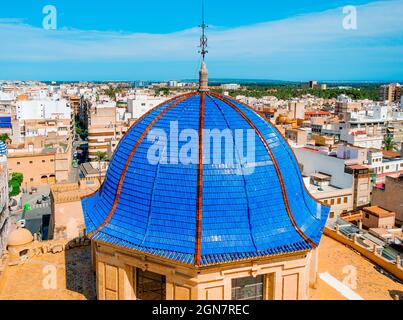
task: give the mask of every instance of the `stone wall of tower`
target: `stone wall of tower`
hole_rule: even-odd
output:
[[[6,156],[0,156],[0,259],[7,246],[8,235],[10,230],[9,211],[8,204],[9,206],[9,198],[8,177],[8,173],[7,160]]]
[[[275,257],[200,268],[191,267],[155,257],[124,249],[111,245],[98,242],[94,242],[92,247],[94,256],[94,266],[96,270],[97,288],[97,297],[101,300],[136,300],[136,274],[137,270],[148,271],[165,276],[166,282],[166,300],[231,300],[232,286],[232,280],[238,278],[263,276],[263,296],[265,300],[303,300],[308,298],[309,283],[315,279],[315,263],[311,263],[311,252],[298,253]]]

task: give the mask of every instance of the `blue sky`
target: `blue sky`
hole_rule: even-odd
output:
[[[3,44],[0,53],[0,79],[81,80],[158,80],[196,78],[200,59],[197,53],[199,31],[196,27],[200,22],[200,1],[190,0],[161,1],[116,0],[112,1],[77,0],[61,1],[23,0],[4,3],[0,12],[0,38]],[[210,50],[207,60],[211,78],[275,79],[304,81],[309,79],[328,80],[378,80],[383,81],[403,79],[403,0],[377,1],[351,0],[282,0],[253,0],[245,1],[223,0],[218,1],[206,0],[206,18],[210,27],[208,31]],[[343,30],[343,15],[342,7],[347,5],[355,5],[357,10],[358,25],[356,30]],[[57,30],[45,30],[42,26],[43,15],[42,8],[46,5],[54,5],[57,10]]]

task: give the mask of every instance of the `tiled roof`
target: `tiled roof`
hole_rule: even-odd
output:
[[[82,200],[88,236],[97,240],[188,264],[205,265],[249,259],[312,249],[319,243],[329,209],[314,200],[306,190],[293,152],[279,132],[268,122],[247,106],[233,99],[211,93],[194,93],[172,99],[158,106],[138,120],[121,141],[110,163],[105,181],[99,192]],[[177,121],[179,132],[185,129],[194,129],[201,136],[203,132],[198,128],[211,129],[250,130],[255,133],[255,161],[248,165],[253,167],[253,172],[245,172],[246,166],[241,164],[241,153],[246,154],[247,134],[244,134],[244,150],[237,150],[234,143],[235,164],[231,167],[208,164],[151,164],[147,159],[147,153],[152,143],[146,138],[149,130],[162,129],[169,134],[171,121]],[[209,149],[206,139],[199,146],[200,153],[214,158],[212,153],[225,150]],[[179,141],[178,150],[188,142]]]

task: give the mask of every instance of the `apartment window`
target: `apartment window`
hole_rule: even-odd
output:
[[[140,269],[136,269],[136,294],[138,300],[166,300],[166,277],[162,275],[155,273],[147,271],[143,271]]]
[[[369,214],[366,213],[365,216],[366,219],[369,219]]]
[[[30,182],[33,182],[35,180],[32,178],[30,178]]]
[[[348,197],[344,197],[344,203],[347,203],[348,201]]]
[[[54,162],[54,159],[50,159],[50,162]]]
[[[326,204],[327,205],[328,204],[328,200],[327,199],[323,201],[325,205]]]
[[[337,204],[341,204],[341,200],[343,199],[339,198],[337,200]]]
[[[43,160],[42,159],[42,163],[45,163],[47,161]]]
[[[385,170],[388,170],[389,169],[389,165],[385,167]]]
[[[34,161],[29,161],[30,164],[34,163],[32,162]]]
[[[334,212],[330,212],[329,217],[330,218],[334,218]]]
[[[263,300],[263,275],[253,277],[249,277],[234,279],[232,281],[232,300]]]
[[[331,199],[331,205],[334,205],[335,203],[335,199]]]
[[[20,165],[22,163],[18,162],[17,161],[17,165]]]

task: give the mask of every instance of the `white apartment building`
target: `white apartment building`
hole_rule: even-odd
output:
[[[366,148],[381,148],[384,140],[384,136],[380,134],[373,135],[368,133],[364,130],[354,129],[356,130],[342,130],[340,133],[340,140],[352,145],[359,147]]]
[[[178,81],[173,80],[169,80],[171,81],[168,81],[167,85],[170,87],[178,87]]]
[[[13,143],[16,144],[33,142],[36,138],[44,137],[57,140],[63,139],[67,142],[72,135],[74,127],[71,105],[65,100],[39,99],[41,100],[18,100],[16,103],[16,114],[18,134],[14,132],[13,139]]]
[[[72,115],[72,111],[70,106],[67,101],[63,99],[61,100],[40,99],[38,100],[24,100],[16,102],[16,114],[17,120],[31,120],[54,119],[71,119]]]
[[[240,84],[221,84],[221,89],[226,90],[239,90],[241,88]]]
[[[120,140],[130,127],[130,121],[124,121],[127,117],[123,109],[116,107],[116,102],[103,102],[103,103],[95,105],[89,109],[88,120],[88,141],[89,159],[92,161],[96,159],[97,152],[103,152],[107,153],[109,158],[111,157]]]
[[[366,166],[372,170],[376,180],[376,184],[380,184],[385,183],[386,176],[398,177],[403,171],[403,156],[387,156],[389,153],[378,149],[369,149],[368,152],[368,160]]]
[[[392,132],[397,141],[400,142],[401,133],[400,135],[401,124],[403,121],[403,114],[398,110],[393,110],[387,106],[381,105],[372,105],[359,110],[346,112],[345,121],[341,121],[315,125],[315,131],[325,135],[334,136],[336,140],[343,141],[352,145],[364,148],[373,148],[382,149],[384,138],[388,130]]]
[[[156,106],[162,103],[166,100],[166,97],[160,97],[156,96],[140,91],[136,91],[136,92],[133,98],[129,98],[127,102],[127,110],[131,115],[131,119],[138,119],[143,115]]]
[[[353,200],[353,188],[341,188],[333,186],[331,183],[332,176],[326,174],[320,173],[314,173],[310,176],[304,177],[304,182],[307,188],[312,195],[318,200],[332,207],[328,218],[333,218],[339,216],[343,213],[349,212],[354,209]]]
[[[303,147],[294,149],[298,162],[302,165],[305,185],[314,197],[326,204],[331,206],[330,213],[330,217],[335,217],[341,214],[369,204],[370,200],[370,193],[372,189],[371,180],[369,169],[361,165],[366,156],[354,147],[349,153],[345,148],[339,151],[339,158],[336,152],[331,152]]]

